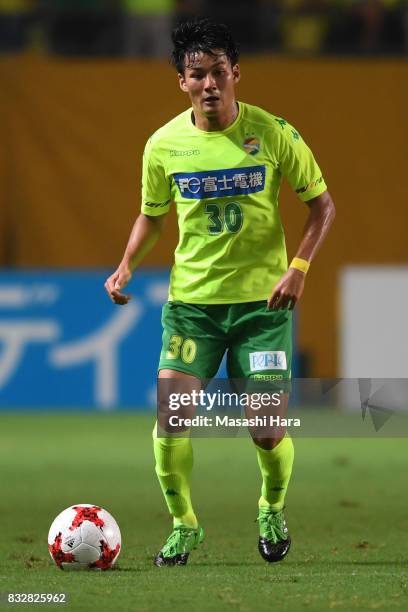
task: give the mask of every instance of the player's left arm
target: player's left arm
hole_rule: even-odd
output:
[[[305,202],[309,208],[309,212],[304,229],[301,241],[296,253],[296,257],[311,262],[325,238],[335,217],[335,207],[332,198],[327,190],[321,194]],[[275,287],[271,296],[268,301],[268,308],[273,310],[278,309],[293,309],[303,293],[306,273],[295,268],[290,267],[287,271],[280,279]]]

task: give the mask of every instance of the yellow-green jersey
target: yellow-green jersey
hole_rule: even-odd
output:
[[[203,304],[219,304],[251,302],[269,298],[273,288],[288,266],[284,234],[278,207],[278,197],[283,175],[302,200],[306,201],[323,193],[326,187],[322,174],[311,152],[297,131],[284,120],[254,106],[239,102],[239,112],[234,122],[224,131],[208,132],[199,129],[193,124],[191,108],[180,114],[153,134],[146,146],[143,161],[142,196],[142,212],[146,215],[155,216],[167,213],[172,203],[176,205],[179,230],[179,242],[175,252],[175,261],[171,274],[169,300]]]

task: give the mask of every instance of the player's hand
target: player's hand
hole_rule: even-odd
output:
[[[290,267],[287,272],[283,275],[275,287],[273,292],[267,303],[267,308],[272,310],[285,309],[293,310],[293,309],[303,293],[305,280],[305,274],[299,270]]]
[[[123,268],[119,267],[105,282],[104,286],[112,302],[118,305],[125,305],[131,300],[132,296],[129,294],[125,294],[120,291],[127,285],[130,280],[132,276],[131,271],[127,268]]]

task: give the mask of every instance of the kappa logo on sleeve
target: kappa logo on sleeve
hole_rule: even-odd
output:
[[[256,371],[271,370],[287,370],[287,364],[286,355],[285,351],[266,351],[262,352],[258,351],[259,352],[253,352],[249,354],[250,368],[252,372]]]
[[[243,195],[264,191],[265,185],[266,168],[263,164],[250,167],[229,169],[211,170],[202,172],[176,173],[173,176],[181,196],[188,199],[204,199],[220,197]]]
[[[311,190],[318,186],[323,182],[323,178],[321,175],[319,178],[305,186],[298,189],[296,189],[296,193],[301,194]]]

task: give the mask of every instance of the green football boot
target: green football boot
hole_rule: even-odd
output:
[[[283,512],[283,510],[278,511],[274,511],[268,508],[259,508],[259,514],[257,520],[259,524],[259,529],[260,535],[258,543],[258,550],[263,559],[268,562],[277,562],[282,560],[287,554],[290,548],[291,542]]]
[[[178,525],[173,530],[165,544],[154,559],[155,566],[174,565],[186,565],[190,552],[196,548],[198,544],[202,543],[204,539],[204,530],[200,525],[196,529],[187,527],[183,525]]]

